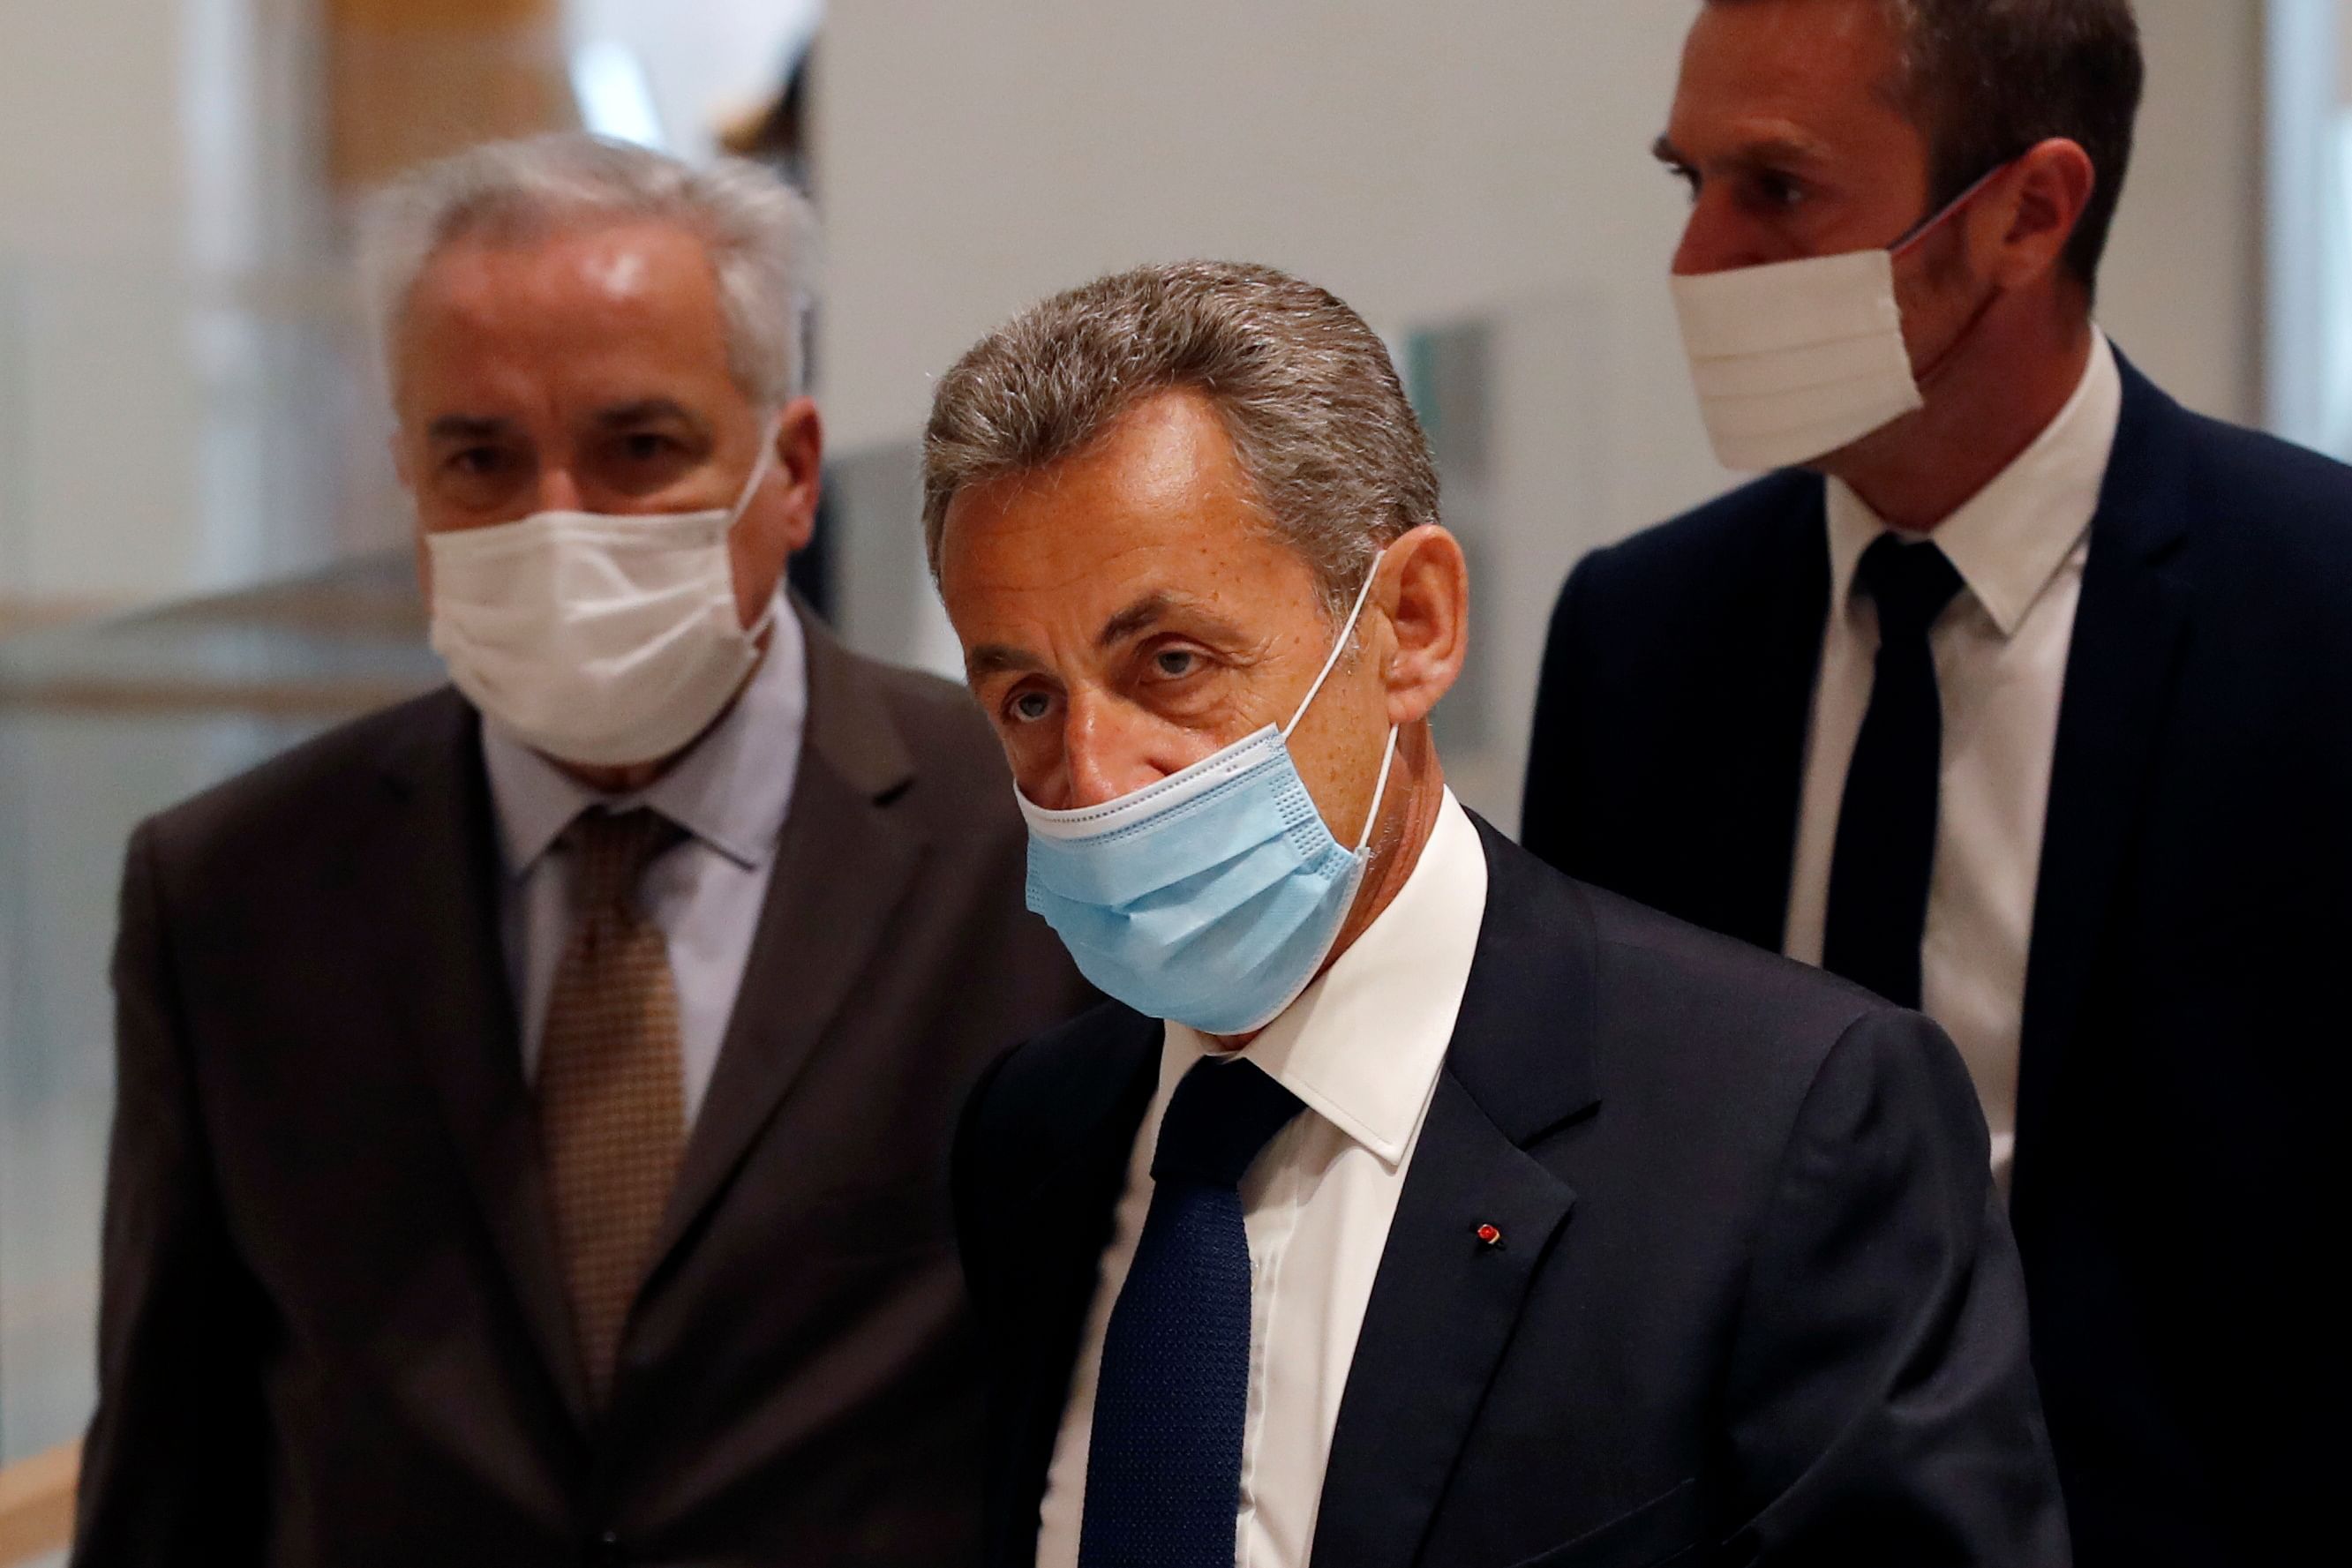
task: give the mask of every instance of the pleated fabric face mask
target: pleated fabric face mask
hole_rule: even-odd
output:
[[[693,741],[730,702],[755,660],[774,604],[749,629],[740,624],[730,548],[732,532],[774,462],[778,426],[766,429],[754,467],[732,507],[692,513],[633,516],[551,510],[504,525],[431,534],[426,540],[433,570],[431,643],[460,691],[491,720],[541,753],[582,766],[621,766],[661,760]]]
[[[1030,834],[1027,904],[1058,933],[1079,969],[1096,988],[1149,1017],[1179,1021],[1212,1036],[1252,1034],[1286,1009],[1318,972],[1348,914],[1369,863],[1368,846],[1397,745],[1391,727],[1363,831],[1352,851],[1334,840],[1296,767],[1286,742],[1346,649],[1373,582],[1369,576],[1326,664],[1287,726],[1269,726],[1160,782],[1102,806],[1057,812],[1036,807],[1016,792]]]
[[[1895,288],[1894,264],[1963,208],[2008,164],[1989,172],[1893,246],[1671,278],[1673,296],[1703,418],[1718,461],[1735,470],[1763,471],[1802,465],[1849,445],[1925,405],[1908,351]]]

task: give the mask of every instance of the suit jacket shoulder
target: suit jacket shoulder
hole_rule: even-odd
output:
[[[2180,505],[2190,536],[2193,572],[2218,599],[2217,609],[2258,620],[2269,627],[2295,626],[2340,633],[2352,627],[2352,467],[2289,442],[2189,412],[2135,375],[2150,420],[2175,444],[2182,462]]]
[[[1729,1072],[1809,1077],[1836,1041],[1865,1015],[1899,1011],[1863,988],[1824,971],[1692,925],[1603,890],[1578,884],[1539,867],[1584,899],[1594,935],[1596,1002],[1601,1018],[1620,1021],[1668,1012],[1688,1069],[1713,1076]],[[1657,1066],[1654,1057],[1638,1064],[1637,1071]],[[1498,851],[1524,856],[1515,846],[1500,845]]]
[[[1666,521],[1654,525],[1586,556],[1576,575],[1591,580],[1595,596],[1631,597],[1649,603],[1654,595],[1728,594],[1751,584],[1756,566],[1767,551],[1807,541],[1802,526],[1820,519],[1824,484],[1819,476],[1794,469],[1766,475]]]
[[[1158,1061],[1164,1026],[1116,1001],[1106,1001],[1003,1054],[978,1084],[967,1108],[958,1142],[957,1186],[978,1199],[1005,1193],[1027,1193],[1079,1157],[1090,1136],[1126,1108],[1139,1078],[1153,1082],[1144,1069]],[[1139,1121],[1141,1104],[1132,1106]]]
[[[1484,1102],[1497,1109],[1565,1070],[1558,1049],[1548,1043],[1538,1055],[1506,1038],[1570,1040],[1587,1062],[1587,1082],[1557,1102],[1564,1111],[1583,1098],[1608,1105],[1612,1120],[1640,1120],[1654,1148],[1679,1148],[1691,1137],[1722,1149],[1751,1144],[1756,1172],[1768,1171],[1832,1055],[1859,1038],[1934,1032],[1931,1025],[1841,978],[1569,878],[1489,829],[1485,831],[1492,885],[1473,995],[1517,991],[1532,1004],[1523,1020],[1500,1019],[1487,1008],[1466,1013],[1447,1065]],[[1980,1146],[1985,1138],[1964,1071],[1949,1046],[1939,1040],[1917,1069],[1937,1085],[1928,1093],[1955,1111],[1955,1136]]]
[[[839,660],[842,689],[852,698],[840,718],[865,727],[885,727],[904,747],[914,776],[908,803],[931,828],[969,833],[978,826],[995,835],[1023,831],[1002,746],[968,692],[961,686],[928,673],[887,663],[847,651],[821,629],[812,628],[812,644],[822,639],[827,650],[816,658]],[[812,670],[813,686],[819,683],[818,672]]]
[[[359,807],[385,786],[387,768],[418,747],[453,756],[475,742],[477,721],[472,708],[452,689],[444,687],[338,726],[152,817],[138,831],[154,844],[166,867],[184,872],[195,886],[242,886],[252,877],[330,851],[341,839]]]

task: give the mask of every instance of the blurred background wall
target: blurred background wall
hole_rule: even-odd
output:
[[[1485,437],[1445,474],[1479,574],[1477,662],[1448,758],[1467,800],[1508,823],[1544,623],[1559,583],[1577,556],[1725,487],[1697,423],[1663,278],[1685,203],[1646,151],[1664,123],[1691,5],[1608,0],[1505,0],[1442,8],[1412,0],[1322,0],[1280,7],[1228,0],[1156,7],[1094,6],[1078,0],[1002,0],[981,7],[865,0],[828,21],[817,124],[832,263],[823,353],[825,405],[836,441],[859,449],[904,439],[919,427],[931,376],[990,324],[1036,295],[1133,261],[1203,254],[1270,260],[1330,286],[1397,339],[1445,327],[1486,329]],[[2153,74],[2140,154],[2107,273],[2103,317],[2126,350],[2185,401],[2227,418],[2259,418],[2262,15],[2243,0],[2140,0]],[[849,625],[937,664],[950,654],[909,529],[873,528],[846,539]]]
[[[1718,488],[1682,374],[1662,278],[1682,202],[1643,151],[1663,119],[1688,5],[1513,0],[1441,9],[1410,0],[1196,1],[1172,7],[1100,6],[1077,0],[865,0],[829,17],[807,125],[832,255],[819,356],[839,469],[833,523],[839,620],[868,649],[940,664],[947,647],[905,523],[911,450],[931,375],[981,329],[1033,297],[1108,267],[1208,253],[1270,259],[1330,284],[1396,337],[1453,332],[1426,366],[1464,392],[1450,480],[1480,518],[1487,679],[1475,691],[1496,750],[1481,799],[1502,809],[1545,600],[1575,555]],[[487,136],[586,121],[703,157],[773,99],[816,33],[818,0],[87,0],[68,7],[8,0],[0,86],[0,627],[253,583],[399,543],[406,523],[383,452],[383,418],[343,272],[349,211],[357,193],[420,158]],[[2266,402],[2264,21],[2257,4],[2142,0],[2154,72],[2140,156],[2108,273],[2104,316],[2128,352],[2195,406],[2259,422]]]
[[[1267,259],[1336,287],[1388,335],[1431,429],[1476,579],[1476,662],[1443,718],[1449,761],[1464,797],[1509,825],[1544,617],[1575,558],[1729,484],[1706,455],[1663,281],[1684,203],[1650,159],[1694,0],[1311,0],[1115,6],[1080,0],[0,0],[0,1463],[70,1438],[86,1415],[99,1181],[110,1092],[105,965],[121,838],[136,818],[329,722],[433,679],[405,561],[406,515],[384,455],[388,424],[345,273],[352,205],[362,191],[419,159],[489,136],[581,124],[698,156],[733,146],[811,181],[830,231],[816,374],[834,443],[819,591],[852,642],[874,653],[951,668],[951,649],[922,572],[914,517],[915,444],[933,375],[984,328],[1038,295],[1124,263],[1198,254]],[[2153,69],[2138,159],[2106,275],[2102,316],[2123,349],[2189,403],[2341,453],[2352,449],[2351,0],[2139,0]]]

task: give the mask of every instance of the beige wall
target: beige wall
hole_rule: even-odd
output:
[[[2137,153],[2103,286],[2101,318],[2124,350],[2177,396],[2206,413],[2247,423],[2261,420],[2263,128],[2262,5],[2252,0],[2137,0],[2148,58],[2149,82]]]
[[[1622,534],[1723,483],[1700,447],[1658,277],[1680,205],[1642,152],[1661,117],[1689,0],[1492,0],[1454,7],[1412,0],[1201,0],[1149,8],[1067,0],[864,0],[831,8],[818,124],[835,267],[825,342],[829,413],[845,448],[904,439],[918,426],[931,374],[985,326],[1030,298],[1102,268],[1146,257],[1218,252],[1274,259],[1335,285],[1389,330],[1485,314],[1516,324],[1517,397],[1583,409],[1577,430],[1521,400],[1509,410],[1527,440],[1559,449],[1520,455],[1517,486],[1552,498],[1517,519],[1527,571],[1549,577],[1591,542]],[[254,266],[274,187],[322,166],[280,84],[216,80],[221,60],[247,74],[313,11],[310,0],[22,0],[9,5],[0,68],[0,599],[79,601],[164,595],[309,564],[338,540],[317,482],[272,501],[299,459],[265,439],[219,432],[270,400],[287,374],[256,351],[216,352],[210,291],[221,268]],[[2105,318],[2129,352],[2198,407],[2244,419],[2259,403],[2260,6],[2246,0],[2141,0],[2154,73],[2142,150],[2109,271]],[[859,540],[851,564],[861,592],[912,603],[921,590],[904,541]],[[1576,320],[1574,364],[1537,355]]]
[[[912,438],[934,374],[989,324],[1036,296],[1123,263],[1208,253],[1270,260],[1335,287],[1386,332],[1483,316],[1497,325],[1494,534],[1477,544],[1485,570],[1477,638],[1496,731],[1491,747],[1457,762],[1478,802],[1508,820],[1545,619],[1559,581],[1576,557],[1730,484],[1707,456],[1680,362],[1663,276],[1684,204],[1644,152],[1663,119],[1691,5],[1675,0],[1504,0],[1443,7],[1417,0],[1189,0],[1182,6],[1114,6],[1076,0],[1003,0],[974,6],[866,0],[832,8],[822,59],[818,150],[832,258],[822,361],[834,438],[846,449]],[[2128,353],[2193,404],[2232,418],[2256,411],[2259,8],[2242,0],[2142,0],[2153,78],[2137,170],[2109,270],[2104,316]],[[880,627],[878,651],[950,664],[952,647],[927,601],[908,495],[903,527],[868,507],[845,548],[851,633]]]
[[[0,601],[109,597],[118,591],[166,591],[191,572],[199,555],[185,521],[194,514],[193,377],[179,346],[179,305],[166,265],[184,225],[178,73],[184,38],[172,8],[154,0],[79,0],[69,6],[9,0],[0,19]]]
[[[312,349],[313,320],[340,313],[341,275],[319,276],[331,256],[320,222],[310,0],[0,0],[0,601],[18,612],[167,598],[312,568],[339,550],[331,476],[341,455],[323,449],[316,411],[345,393]]]
[[[865,0],[832,9],[821,57],[818,152],[830,256],[822,387],[836,440],[849,446],[910,437],[921,422],[931,377],[982,329],[1031,298],[1102,270],[1146,259],[1214,254],[1273,261],[1334,287],[1389,333],[1482,316],[1498,320],[1497,531],[1480,564],[1499,591],[1478,608],[1492,702],[1516,736],[1550,592],[1578,553],[1717,488],[1678,360],[1662,274],[1683,201],[1644,151],[1662,123],[1682,29],[1672,0],[1493,0],[1468,7],[1372,0],[1275,5],[1224,0],[1152,7],[1030,0],[963,7]],[[898,629],[927,598],[908,509],[903,528],[866,514],[866,531],[845,540],[852,637],[866,623]],[[1516,761],[1507,747],[1492,760],[1456,758],[1494,776],[1478,799],[1500,810]],[[893,652],[952,663],[937,620]]]

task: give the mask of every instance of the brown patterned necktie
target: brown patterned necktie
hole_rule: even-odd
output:
[[[683,835],[648,808],[616,814],[596,810],[582,815],[566,835],[574,864],[572,931],[556,972],[539,1062],[537,1094],[554,1229],[593,1403],[600,1411],[609,1399],[621,1330],[642,1279],[683,1151],[686,1134],[678,1001],[665,935],[638,907],[639,883],[647,865]]]

